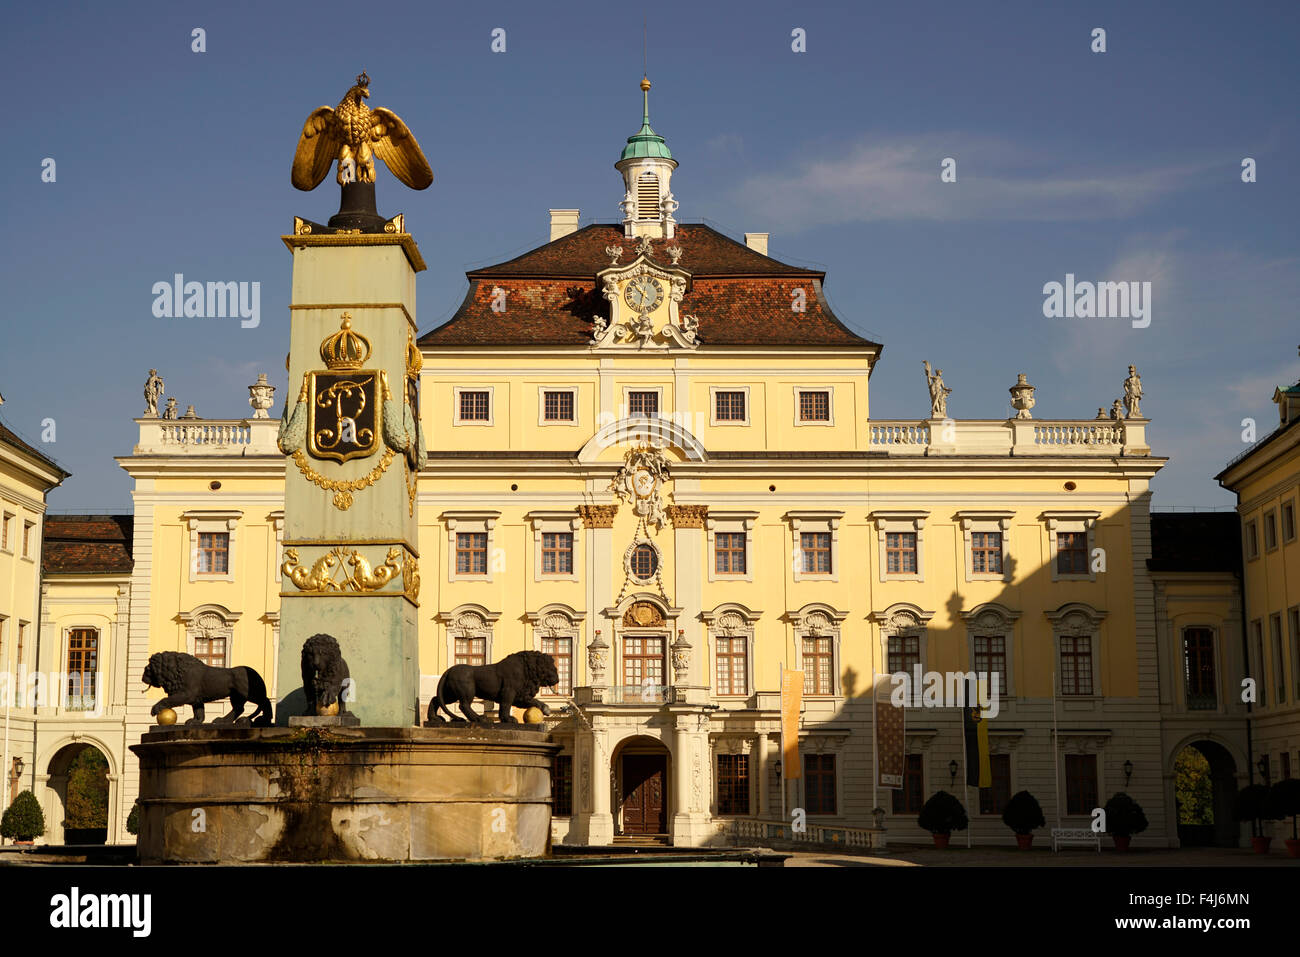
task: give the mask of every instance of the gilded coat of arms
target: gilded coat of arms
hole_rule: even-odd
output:
[[[307,451],[314,459],[333,459],[341,463],[373,454],[379,446],[381,431],[381,409],[378,371],[361,369],[371,351],[369,341],[351,329],[351,318],[345,315],[340,331],[326,338],[321,344],[320,353],[329,370],[312,372],[307,376],[308,410]]]

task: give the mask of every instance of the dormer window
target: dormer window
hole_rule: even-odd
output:
[[[655,172],[645,171],[638,177],[636,194],[637,208],[637,218],[645,220],[656,220],[660,218],[659,180]]]

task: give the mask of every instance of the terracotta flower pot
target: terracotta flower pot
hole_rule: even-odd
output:
[[[1022,850],[1026,850],[1031,849],[1034,837],[1033,832],[1026,834],[1015,834],[1018,848]]]
[[[1128,850],[1130,845],[1131,836],[1127,835],[1113,835],[1113,839],[1114,845],[1117,851],[1124,852]]]
[[[1300,840],[1294,839],[1287,839],[1284,841],[1288,855],[1292,858],[1300,859]]]
[[[949,847],[950,834],[933,833],[932,835],[935,847],[941,849]]]
[[[1268,854],[1271,842],[1271,837],[1266,836],[1262,837],[1251,837],[1251,845],[1254,853],[1259,854]]]

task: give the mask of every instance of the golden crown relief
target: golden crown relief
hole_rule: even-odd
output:
[[[348,371],[361,369],[371,355],[372,349],[370,341],[364,336],[352,330],[352,318],[350,313],[344,312],[341,317],[340,331],[326,337],[322,342],[319,350],[321,357],[328,369]]]

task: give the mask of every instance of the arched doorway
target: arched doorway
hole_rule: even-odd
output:
[[[662,842],[669,838],[669,789],[670,753],[663,743],[652,737],[638,736],[621,743],[614,756],[616,805],[615,814],[615,836],[624,840]]]
[[[48,765],[47,789],[54,793],[55,800],[45,805],[55,813],[46,822],[46,839],[55,842],[61,840],[66,844],[104,844],[107,839],[109,801],[109,761],[98,748],[88,744],[68,744],[55,753]]]
[[[1174,761],[1174,786],[1176,818],[1180,845],[1184,847],[1207,846],[1234,847],[1238,845],[1240,826],[1232,819],[1231,808],[1237,787],[1235,762],[1226,748],[1212,740],[1193,741],[1178,752]]]

